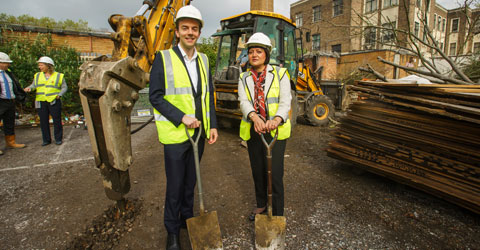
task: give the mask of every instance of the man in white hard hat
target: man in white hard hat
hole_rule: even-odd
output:
[[[202,129],[201,135],[212,145],[218,138],[216,117],[213,98],[213,86],[211,80],[208,59],[205,54],[197,52],[195,46],[201,32],[203,21],[199,10],[189,4],[178,11],[175,22],[176,26],[175,33],[179,41],[178,45],[169,50],[160,51],[156,56],[150,74],[150,101],[154,109],[155,117],[159,140],[164,146],[164,158],[167,183],[164,213],[164,223],[168,233],[167,242],[167,249],[180,249],[179,238],[180,227],[186,227],[185,220],[193,216],[194,189],[196,184],[195,166],[193,149],[185,131],[186,126],[194,139]],[[204,140],[200,140],[198,144],[199,155],[200,159],[204,150]]]
[[[14,124],[15,126],[15,100],[22,102],[25,100],[26,95],[20,84],[9,68],[12,61],[8,55],[4,52],[0,52],[0,120],[3,121],[3,127],[5,138],[7,148],[24,148],[26,144],[17,144],[15,141]],[[3,153],[0,149],[0,155],[3,155]]]
[[[51,136],[49,122],[49,116],[52,116],[54,128],[54,137],[56,145],[61,145],[63,138],[63,129],[61,117],[61,108],[62,110],[61,97],[67,92],[67,85],[63,73],[56,72],[54,67],[55,63],[51,57],[43,56],[37,61],[40,72],[35,74],[32,84],[25,89],[26,93],[36,89],[36,95],[35,106],[38,112],[40,119],[40,125],[42,133],[42,137],[43,141],[42,146],[50,145],[51,141]]]

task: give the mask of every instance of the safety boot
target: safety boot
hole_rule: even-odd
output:
[[[24,148],[25,146],[25,144],[17,144],[15,141],[15,135],[6,135],[5,137],[6,143],[8,148]]]

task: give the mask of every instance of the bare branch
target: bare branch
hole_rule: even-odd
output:
[[[445,76],[446,75],[439,74],[434,72],[430,72],[403,66],[400,65],[386,60],[380,57],[377,57],[378,60],[386,64],[397,67],[410,72],[414,72],[420,74],[437,78],[442,80],[445,81],[457,84],[461,84],[472,85],[473,83],[466,82],[461,80]]]
[[[387,78],[382,74],[377,71],[372,67],[371,68],[370,64],[367,64],[368,69],[361,67],[358,68],[359,70],[373,74],[379,79],[385,82],[388,82]]]

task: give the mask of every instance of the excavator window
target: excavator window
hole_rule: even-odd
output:
[[[270,38],[272,46],[272,49],[270,57],[270,64],[276,65],[280,65],[282,63],[279,57],[281,54],[280,42],[281,44],[280,35],[280,30],[276,28],[280,24],[280,20],[272,18],[266,17],[258,17],[256,25],[256,32],[262,32]]]

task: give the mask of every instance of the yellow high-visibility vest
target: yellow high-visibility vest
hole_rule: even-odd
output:
[[[188,72],[182,61],[178,56],[173,49],[168,50],[164,50],[160,52],[164,62],[165,88],[165,96],[163,98],[179,109],[187,115],[193,118],[195,117],[195,102]],[[154,114],[159,140],[162,144],[175,144],[185,142],[188,138],[185,129],[185,125],[182,123],[177,127],[158,111],[154,108]],[[208,59],[206,55],[202,53],[198,53],[199,64],[202,96],[201,96],[203,123],[202,125],[205,131],[205,135],[210,138],[210,103],[209,74],[209,70]],[[194,135],[194,129],[189,129],[190,136]]]
[[[61,92],[61,84],[63,83],[64,75],[63,73],[54,72],[47,81],[44,72],[37,72],[34,77],[34,85],[36,89],[36,101],[44,101],[51,102],[56,99],[57,95]]]
[[[276,114],[277,110],[279,106],[280,84],[280,79],[286,74],[288,75],[286,68],[277,68],[277,66],[273,66],[273,70],[274,78],[266,97],[266,108],[268,111],[268,115],[267,119],[269,120],[273,119]],[[250,132],[252,124],[252,121],[246,118],[242,118],[240,126],[240,136],[243,140],[248,141],[251,137]],[[291,134],[291,122],[288,118],[283,124],[278,127],[278,140],[283,140],[289,138]],[[253,100],[248,89],[246,82],[246,78],[252,74],[250,70],[247,72],[243,72],[240,76],[244,88],[248,99],[253,107]],[[272,138],[275,134],[275,131],[271,131]]]

